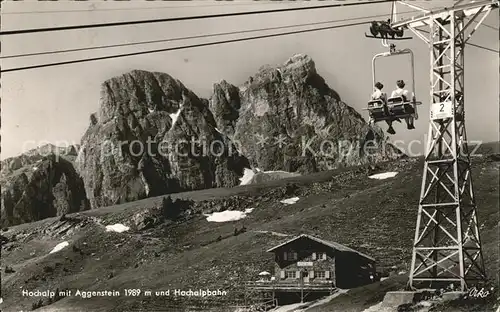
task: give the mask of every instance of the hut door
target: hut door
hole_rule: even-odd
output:
[[[304,271],[302,272],[303,282],[305,283],[309,283],[309,273],[308,271]]]

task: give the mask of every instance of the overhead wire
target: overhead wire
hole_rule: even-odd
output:
[[[108,8],[92,8],[81,10],[58,10],[36,11],[24,11],[2,12],[1,15],[11,15],[34,14],[73,13],[96,12],[119,11],[135,10],[136,11],[147,10],[184,8],[215,7],[228,6],[273,5],[284,5],[291,2],[294,4],[310,4],[310,0],[304,0],[296,1],[298,0],[278,1],[261,1],[257,0],[239,1],[232,1],[232,2],[220,0],[215,0],[216,4],[204,4],[192,3],[192,5],[159,6],[145,7]],[[321,2],[340,2],[346,0],[321,0]],[[426,2],[429,0],[413,0],[416,2]]]
[[[494,30],[499,31],[499,28],[492,26],[488,24],[483,21],[480,25],[481,26],[483,26]],[[473,23],[479,24],[480,22],[475,20],[472,20]],[[471,20],[470,18],[466,17],[467,20]]]
[[[499,31],[500,31],[500,29],[490,25],[486,24],[483,22],[481,25],[494,30]]]
[[[13,68],[3,69],[0,72],[3,73],[48,67],[72,64],[94,61],[119,58],[133,56],[148,54],[194,48],[218,45],[223,44],[247,41],[282,36],[297,34],[320,31],[369,24],[369,21],[363,21],[354,23],[331,26],[310,29],[291,31],[289,32],[261,35],[250,37],[240,38],[204,43],[193,44],[189,45],[165,48],[143,51],[97,57],[50,63]]]
[[[126,43],[104,45],[89,47],[68,49],[39,52],[28,53],[12,55],[0,56],[0,59],[10,59],[14,58],[47,55],[65,53],[86,51],[119,47],[134,46],[156,43],[175,42],[173,41],[207,38],[212,37],[247,33],[261,31],[265,31],[298,27],[319,25],[339,22],[343,22],[364,19],[375,18],[387,16],[387,14],[378,14],[369,16],[341,19],[327,21],[308,23],[272,27],[226,32],[222,32],[210,34],[206,34],[165,39],[161,39]],[[400,14],[405,14],[415,12],[415,10],[400,12]]]
[[[62,26],[57,27],[39,28],[12,30],[0,31],[0,36],[44,32],[61,31],[81,29],[94,28],[125,26],[144,24],[158,23],[179,21],[204,19],[239,16],[261,14],[278,13],[296,11],[316,10],[318,9],[346,7],[393,2],[393,0],[374,0],[372,1],[368,1],[349,3],[334,4],[318,6],[299,7],[252,11],[236,12],[218,14],[214,14],[191,16],[185,16],[168,18],[126,21],[78,25]]]
[[[493,52],[496,53],[500,53],[500,51],[498,50],[493,49],[491,48],[485,47],[480,45],[467,42],[466,44],[471,46],[486,50],[487,51]]]
[[[205,43],[159,49],[112,55],[90,58],[51,63],[28,66],[1,70],[0,72],[11,72],[39,68],[71,64],[94,61],[117,58],[146,54],[163,52],[207,46],[259,39],[295,34],[325,30],[346,27],[355,26],[369,23],[369,21],[362,21],[364,22],[331,26],[327,27],[294,31],[282,33],[271,34],[227,40]],[[90,50],[124,46],[131,46],[152,43],[174,41],[217,36],[277,29],[281,29],[293,27],[309,26],[337,22],[384,16],[388,15],[386,14],[361,17],[330,21],[273,27],[249,30],[237,31],[222,33],[200,35],[188,37],[182,37],[167,39],[111,45],[92,47],[64,50],[33,53],[5,56],[0,58],[13,58],[18,57],[51,54]],[[484,49],[492,52],[499,53],[499,51],[475,44],[467,43],[472,46]],[[415,12],[413,11],[401,12],[402,14]]]
[[[469,45],[477,48],[484,49],[484,50],[496,53],[500,53],[500,51],[490,48],[468,42],[466,42],[466,45]],[[418,31],[429,34],[430,32],[425,30],[419,29],[418,30]]]
[[[250,1],[229,2],[225,1],[215,1],[219,4],[202,4],[192,3],[192,5],[157,6],[145,7],[135,7],[113,8],[92,8],[81,10],[58,10],[36,11],[22,11],[2,12],[1,15],[11,15],[34,14],[43,14],[66,13],[78,13],[93,12],[91,13],[100,12],[123,11],[135,10],[134,11],[148,10],[167,9],[174,9],[209,7],[233,6],[268,5],[283,5],[287,2],[267,1],[259,1],[254,0]]]
[[[482,22],[480,26],[482,26],[498,31],[500,31],[500,29],[493,26],[487,24],[483,22]],[[480,23],[477,21],[472,21],[475,23]]]
[[[1,12],[1,15],[10,15],[33,14],[73,13],[95,12],[118,11],[125,11],[132,10],[136,11],[145,10],[171,9],[194,8],[206,7],[237,6],[244,6],[257,5],[282,5],[286,2],[266,1],[261,1],[255,0],[235,2],[224,2],[217,0],[220,4],[206,4],[184,5],[169,6],[145,7],[137,7],[115,8],[91,8],[87,10],[59,10],[37,11],[23,11],[5,12]],[[480,25],[496,31],[500,31],[500,29],[494,26],[489,25],[484,22]],[[307,3],[310,1],[306,0],[302,1],[302,2],[294,0],[294,4],[301,3]],[[341,0],[322,0],[323,2],[328,1],[343,1]],[[393,14],[394,6],[391,10],[391,17]],[[388,2],[393,2],[396,0],[388,0]],[[477,20],[473,22],[478,23]],[[425,0],[419,0],[422,1],[427,1]]]

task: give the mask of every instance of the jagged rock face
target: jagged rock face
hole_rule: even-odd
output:
[[[234,127],[238,119],[241,105],[239,93],[239,89],[223,80],[219,83],[214,85],[214,88],[211,103],[211,110],[213,113],[219,128],[222,132],[233,136],[235,129]]]
[[[68,160],[72,161],[78,154],[79,146],[58,147],[52,144],[47,144],[28,151],[18,156],[5,159],[0,162],[1,167],[0,176],[0,181],[4,177],[12,174],[16,171],[21,169],[27,166],[29,166],[38,161],[49,155],[54,154],[58,155]]]
[[[214,187],[228,187],[237,185],[244,167],[248,166],[248,161],[236,152],[236,148],[226,136],[217,131],[214,118],[208,107],[208,101],[199,98],[179,81],[166,74],[135,70],[129,73],[106,81],[102,86],[99,112],[91,116],[90,125],[82,139],[80,152],[76,161],[78,169],[82,176],[92,208],[127,202],[151,196],[155,196],[182,191]]]
[[[36,221],[46,218],[89,209],[89,204],[85,192],[82,181],[71,162],[55,154],[50,154],[46,156],[24,154],[17,158],[21,159],[22,166],[11,172],[3,172],[0,179],[2,184],[1,215],[1,226],[7,226]],[[5,162],[17,163],[14,157]]]
[[[241,148],[241,152],[250,160],[252,166],[264,170],[282,170],[293,172],[310,173],[334,168],[399,157],[400,153],[391,144],[385,144],[384,134],[380,128],[369,126],[358,112],[341,101],[339,95],[329,87],[317,72],[313,60],[306,55],[296,55],[279,67],[263,67],[236,92],[236,87],[224,81],[214,86],[214,94],[211,99],[211,107],[220,126]]]

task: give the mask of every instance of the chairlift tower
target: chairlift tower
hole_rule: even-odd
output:
[[[452,8],[430,11],[402,1],[396,2],[424,12],[421,16],[397,22],[393,20],[392,27],[403,27],[409,29],[429,46],[430,52],[430,117],[421,189],[409,278],[409,287],[413,289],[424,288],[443,288],[450,284],[454,284],[456,290],[465,291],[474,285],[487,281],[482,251],[476,201],[471,174],[471,164],[465,124],[464,103],[464,57],[465,45],[490,12],[498,7],[499,1],[485,0],[464,4],[462,0],[456,2]]]

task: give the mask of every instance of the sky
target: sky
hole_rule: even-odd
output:
[[[180,80],[199,96],[207,98],[211,95],[213,84],[223,79],[235,85],[241,85],[264,64],[276,65],[284,63],[288,58],[297,53],[308,54],[315,62],[318,73],[325,78],[328,85],[339,93],[343,101],[357,110],[367,119],[367,112],[363,110],[372,92],[371,63],[373,55],[386,51],[379,40],[365,38],[364,33],[369,32],[368,25],[358,26],[188,49],[22,71],[2,73],[2,98],[1,159],[8,158],[49,142],[57,145],[78,144],[89,123],[89,115],[98,110],[100,86],[105,80],[136,69],[164,72]],[[179,37],[355,18],[390,13],[391,4],[370,4],[360,6],[232,17],[102,28],[3,36],[1,56]],[[209,1],[175,2],[164,1],[90,2],[19,2],[2,3],[1,29],[7,30],[160,18],[248,11],[329,4],[333,1],[311,2],[250,2],[246,1],[218,2]],[[499,141],[499,54],[467,45],[465,53],[465,93],[468,140]],[[342,21],[325,25],[319,25],[144,45],[0,60],[2,69],[76,59],[185,45],[346,23]],[[429,101],[429,50],[424,42],[415,37],[411,40],[397,42],[397,48],[410,48],[415,54],[416,96],[424,103],[419,108],[420,119],[415,122],[416,130],[408,131],[403,123],[395,125],[397,133],[391,140],[424,140],[428,131]],[[408,79],[410,67],[407,59],[393,58],[377,62],[378,74],[389,92],[397,79]],[[480,27],[469,42],[499,50],[499,31],[486,27]],[[443,0],[411,2],[429,8],[449,6],[452,1]],[[488,26],[499,27],[499,13],[494,11],[485,21]],[[408,7],[398,6],[398,12],[411,11]]]

